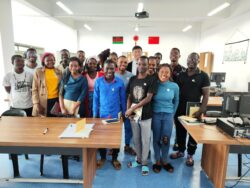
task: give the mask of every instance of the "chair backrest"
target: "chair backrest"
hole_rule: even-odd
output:
[[[12,109],[8,110],[4,112],[3,112],[1,116],[15,116],[26,117],[27,115],[25,111],[20,109]]]

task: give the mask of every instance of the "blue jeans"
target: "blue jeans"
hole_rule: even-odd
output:
[[[171,113],[167,113],[163,112],[155,113],[154,111],[152,120],[153,140],[153,144],[155,156],[155,160],[159,162],[161,158],[163,163],[167,163],[168,151],[169,153],[170,140],[172,132],[173,122],[173,114]],[[161,152],[161,156],[160,154]]]
[[[132,130],[130,120],[127,118],[126,117],[124,122],[125,134],[125,143],[126,145],[130,145],[130,143],[132,136]]]

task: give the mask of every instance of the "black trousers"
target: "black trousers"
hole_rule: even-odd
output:
[[[179,106],[175,116],[174,119],[176,127],[176,141],[177,139],[178,148],[180,152],[184,152],[186,149],[186,144],[187,132],[185,128],[183,126],[178,119],[178,116],[185,115],[186,115],[186,106]],[[187,151],[189,155],[194,155],[197,148],[197,144],[190,134],[189,137],[187,145]]]
[[[118,155],[119,151],[119,149],[112,149],[112,160],[117,160]],[[107,149],[99,149],[100,154],[101,158],[102,159],[106,159],[106,157]]]
[[[48,99],[47,102],[47,117],[57,117],[49,112],[51,111],[51,110],[56,102],[59,102],[59,99],[58,98],[54,98],[52,99]]]

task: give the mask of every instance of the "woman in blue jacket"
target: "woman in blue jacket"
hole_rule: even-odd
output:
[[[177,84],[171,81],[172,72],[171,68],[169,64],[163,64],[159,66],[158,79],[159,84],[158,89],[156,94],[153,98],[153,116],[152,120],[153,140],[153,145],[155,154],[155,158],[156,162],[153,166],[153,172],[159,173],[162,167],[169,172],[173,172],[174,168],[171,164],[167,162],[167,159],[169,148],[173,124],[173,118],[177,108],[179,101],[179,88]]]
[[[80,66],[80,60],[76,57],[71,57],[70,59],[69,68],[65,70],[62,81],[61,80],[60,87],[59,100],[62,113],[62,114],[67,115],[73,115],[78,116],[78,114],[82,117],[84,117],[84,110],[81,108],[84,108],[83,102],[85,98],[87,92],[88,86],[87,79],[80,74],[79,71],[81,67]]]

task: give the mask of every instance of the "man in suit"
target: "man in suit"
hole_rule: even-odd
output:
[[[134,74],[135,76],[137,72],[137,63],[142,54],[142,48],[139,46],[134,46],[132,49],[133,61],[129,62],[127,69],[127,71],[128,71]]]

